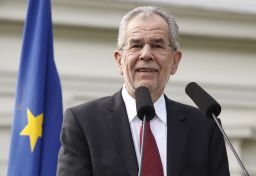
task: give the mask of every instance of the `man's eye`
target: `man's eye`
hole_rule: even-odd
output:
[[[143,46],[140,44],[133,44],[133,46],[132,44],[130,48],[141,48]]]
[[[164,48],[162,44],[152,44],[152,48]]]

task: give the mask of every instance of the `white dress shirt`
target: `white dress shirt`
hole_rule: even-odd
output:
[[[150,122],[151,130],[155,138],[158,148],[165,176],[167,175],[166,163],[167,159],[166,160],[167,150],[167,117],[165,100],[163,94],[161,96],[154,104],[156,115]],[[141,160],[140,145],[140,141],[139,137],[140,133],[140,129],[142,122],[138,117],[137,114],[136,107],[136,103],[134,98],[130,96],[125,87],[126,86],[123,86],[122,93],[123,100],[124,100],[128,116],[129,121],[135,149],[136,154],[139,165],[140,167]]]

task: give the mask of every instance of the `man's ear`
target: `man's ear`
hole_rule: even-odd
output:
[[[178,66],[182,57],[182,53],[179,51],[175,51],[175,53],[173,57],[173,62],[171,67],[171,71],[170,74],[173,75],[175,74],[178,68]]]
[[[121,64],[122,60],[122,51],[118,50],[115,50],[113,54],[118,67],[118,69],[121,75],[123,74],[122,67],[122,62]]]

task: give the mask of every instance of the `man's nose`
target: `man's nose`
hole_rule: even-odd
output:
[[[153,52],[149,44],[145,44],[141,51],[140,58],[139,56],[140,60],[149,61],[153,59]]]

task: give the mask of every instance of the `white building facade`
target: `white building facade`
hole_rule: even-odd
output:
[[[186,84],[192,81],[197,82],[211,94],[222,106],[222,112],[219,117],[222,121],[224,128],[248,170],[252,176],[256,176],[256,71],[256,11],[252,6],[256,7],[251,1],[234,1],[230,6],[228,0],[222,0],[222,4],[215,1],[193,1],[156,1],[142,1],[116,0],[108,1],[98,0],[94,1],[84,0],[52,0],[52,7],[54,30],[54,48],[56,64],[61,78],[64,108],[100,97],[110,95],[120,89],[123,83],[122,78],[119,74],[113,56],[113,52],[116,47],[118,25],[121,18],[126,12],[137,6],[152,5],[163,7],[175,16],[180,27],[181,39],[181,48],[183,52],[183,57],[177,73],[170,80],[166,89],[167,96],[174,100],[189,104],[194,105],[184,91]],[[27,8],[27,0],[0,0],[0,117],[0,176],[6,175],[10,138],[10,134],[15,98],[16,85],[22,41],[22,30]],[[231,176],[241,176],[242,172],[230,150],[227,146],[229,157]]]

